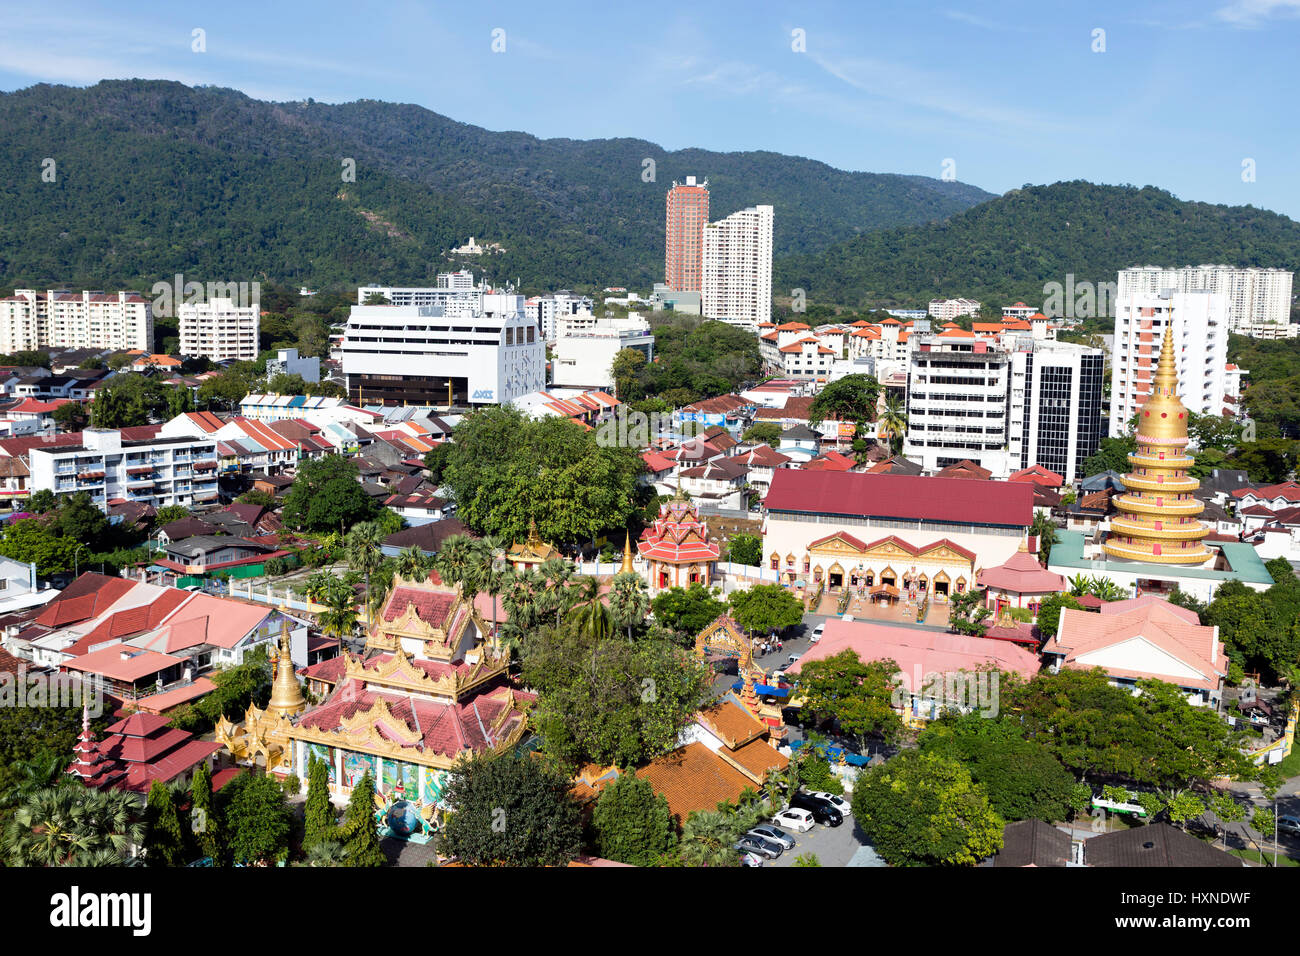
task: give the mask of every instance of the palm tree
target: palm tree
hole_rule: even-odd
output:
[[[683,826],[680,851],[682,861],[688,866],[735,866],[737,861],[737,853],[734,848],[736,836],[735,822],[729,814],[716,810],[702,810],[690,813]]]
[[[576,586],[576,599],[570,612],[570,618],[580,634],[598,640],[608,637],[612,626],[612,618],[609,609],[602,600],[600,579],[593,577],[583,577]]]
[[[472,602],[480,593],[490,594],[492,601],[492,626],[494,637],[497,630],[497,618],[498,596],[506,585],[507,581],[504,569],[498,561],[498,554],[504,549],[501,539],[491,536],[487,536],[476,541],[471,551],[472,572],[469,577],[468,589],[471,593],[468,599]]]
[[[626,628],[629,640],[631,639],[633,625],[643,620],[650,609],[650,600],[645,582],[639,575],[632,573],[620,573],[613,578],[609,601],[609,610],[614,624]]]
[[[464,586],[472,573],[472,555],[475,540],[466,535],[455,535],[447,538],[443,543],[434,560],[434,564],[442,580],[450,586]]]
[[[1045,567],[1049,564],[1051,549],[1056,540],[1057,526],[1049,514],[1035,510],[1033,519],[1030,529],[1030,534],[1036,536],[1039,541],[1038,558]]]
[[[318,615],[318,624],[324,633],[337,637],[342,641],[352,636],[356,626],[358,617],[354,596],[350,593],[338,591],[329,595],[326,602],[327,608]]]
[[[337,839],[323,839],[315,842],[308,849],[306,854],[305,865],[313,867],[336,867],[345,865],[346,852],[343,846]]]
[[[878,427],[878,434],[885,438],[889,442],[891,451],[897,451],[894,447],[894,438],[902,438],[905,434],[908,426],[908,422],[902,402],[896,397],[890,395],[886,399],[877,423]]]
[[[368,629],[371,621],[370,610],[370,585],[371,575],[384,560],[381,548],[384,534],[376,522],[364,522],[355,526],[348,532],[345,542],[345,551],[349,567],[364,573],[367,598],[366,605],[367,610],[366,623]]]
[[[335,594],[345,587],[344,582],[337,576],[329,571],[321,570],[312,574],[305,583],[305,593],[308,599],[319,604],[328,604],[331,595]]]
[[[405,580],[423,580],[427,575],[430,564],[430,560],[417,545],[413,545],[401,551],[396,560],[396,574]]]
[[[80,866],[121,865],[130,847],[144,842],[144,826],[141,819],[143,807],[137,796],[123,791],[104,791],[62,786],[35,791],[16,809],[6,830],[5,841],[11,866]]]
[[[556,626],[559,627],[561,616],[570,606],[566,587],[574,574],[574,566],[562,557],[551,557],[541,564],[540,571],[546,582],[548,595],[546,602],[549,610],[554,610],[556,617]]]
[[[1092,582],[1091,578],[1080,573],[1069,578],[1070,588],[1070,595],[1077,597],[1091,593]]]
[[[504,572],[504,583],[502,589],[502,603],[508,619],[501,629],[507,643],[513,646],[521,646],[528,633],[537,625],[543,605],[545,580],[539,571],[529,567],[522,570],[507,568]]]

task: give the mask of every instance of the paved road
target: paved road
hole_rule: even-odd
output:
[[[822,867],[844,867],[867,842],[861,831],[856,825],[852,816],[847,816],[840,828],[817,825],[806,833],[789,833],[797,840],[796,847],[786,851],[776,860],[765,861],[764,866],[786,867],[793,866],[798,856],[815,853]]]

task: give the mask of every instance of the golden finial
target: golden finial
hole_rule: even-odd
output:
[[[529,528],[527,542],[530,546],[539,546],[543,543],[540,538],[537,528],[535,518],[530,517]]]

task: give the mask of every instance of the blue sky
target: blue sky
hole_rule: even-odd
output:
[[[997,193],[1028,183],[1074,179],[1162,186],[1187,199],[1260,206],[1300,218],[1300,140],[1294,103],[1300,84],[1300,0],[1130,0],[1126,2],[853,2],[769,3],[521,2],[246,3],[123,3],[0,3],[0,90],[47,82],[87,85],[103,78],[144,77],[234,87],[261,99],[339,102],[363,98],[415,103],[476,126],[574,138],[639,137],[674,148],[765,149],[815,158],[844,169],[939,175],[950,159],[957,178]],[[194,29],[206,30],[206,52],[192,51]],[[492,30],[504,29],[505,51],[492,52]],[[1242,161],[1254,160],[1255,181],[1243,182]],[[803,30],[806,51],[792,50],[794,30]],[[1094,52],[1094,30],[1104,30],[1105,52]]]

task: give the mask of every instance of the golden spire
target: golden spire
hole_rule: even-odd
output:
[[[303,712],[307,705],[293,667],[289,642],[289,623],[287,618],[284,622],[276,659],[276,671],[269,703],[265,712],[275,716],[292,716]]]
[[[1178,395],[1172,312],[1166,325],[1150,395],[1139,413],[1134,452],[1127,457],[1132,470],[1121,478],[1126,492],[1112,499],[1119,513],[1112,519],[1103,552],[1112,557],[1150,563],[1188,565],[1203,564],[1214,556],[1203,542],[1210,529],[1196,517],[1204,510],[1204,504],[1194,496],[1200,482],[1188,473],[1194,460],[1185,453],[1188,440],[1188,412]]]
[[[528,534],[527,543],[535,549],[543,543],[538,533],[535,518],[530,517],[529,529]]]
[[[631,549],[631,534],[630,528],[625,536],[625,545],[623,554],[622,565],[619,573],[635,573],[633,565],[633,557]]]

